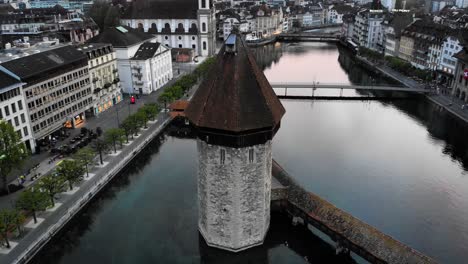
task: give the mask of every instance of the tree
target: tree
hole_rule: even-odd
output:
[[[34,188],[28,188],[21,193],[16,203],[16,207],[31,213],[34,219],[34,223],[37,223],[37,219],[36,214],[37,211],[44,211],[47,207],[51,205],[48,195],[46,193]]]
[[[162,93],[158,98],[158,102],[163,103],[164,105],[164,109],[168,108],[167,107],[167,103],[171,102],[173,97],[171,93],[168,91],[166,91]]]
[[[86,176],[89,177],[89,164],[90,166],[93,162],[95,156],[95,152],[89,147],[86,147],[79,149],[75,155],[75,159],[79,161],[86,169]]]
[[[6,248],[10,248],[10,242],[9,244],[8,234],[17,226],[19,214],[15,211],[17,210],[9,209],[4,209],[0,211],[0,236],[4,239]]]
[[[55,206],[55,201],[54,201],[56,194],[63,192],[66,188],[66,184],[65,180],[61,177],[59,177],[52,175],[46,175],[40,179],[38,183],[38,187],[42,190],[48,195],[51,202],[52,206]]]
[[[117,143],[120,143],[121,147],[124,139],[125,133],[123,129],[117,128],[110,128],[112,129],[108,129],[104,134],[105,141],[109,144],[112,144],[114,149],[115,154],[117,152],[116,147]]]
[[[159,109],[158,105],[154,103],[150,103],[143,106],[142,109],[146,114],[148,118],[148,119],[153,120],[155,119],[159,111]]]
[[[22,231],[22,226],[26,218],[24,214],[21,211],[17,210],[13,210],[14,214],[14,227],[15,225],[18,231],[18,235],[21,235]]]
[[[19,168],[28,156],[28,152],[25,145],[21,141],[20,137],[14,130],[13,126],[5,121],[0,119],[0,172],[2,179],[2,189],[7,191],[9,194],[9,190],[7,184],[7,175],[15,168]]]
[[[85,174],[85,169],[82,165],[78,160],[64,159],[59,165],[56,170],[57,173],[59,177],[61,177],[67,181],[70,189],[71,191],[73,188],[73,184],[77,183],[83,180],[84,172]]]
[[[108,144],[104,140],[97,138],[94,145],[96,151],[99,155],[100,159],[100,163],[102,166],[103,162],[103,154],[108,148]]]
[[[147,124],[148,118],[145,111],[142,111],[141,109],[138,111],[133,115],[136,120],[138,127],[142,127],[147,128]]]
[[[128,135],[132,135],[132,139],[133,139],[133,135],[138,132],[138,125],[133,115],[129,116],[122,122],[122,127],[124,130],[127,137],[127,143],[128,141]]]

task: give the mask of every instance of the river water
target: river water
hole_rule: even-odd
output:
[[[444,263],[465,263],[468,255],[468,127],[423,99],[419,98],[386,102],[372,101],[340,101],[282,100],[287,112],[274,142],[274,158],[294,177],[308,189],[395,238]],[[85,209],[34,259],[34,263],[305,263],[305,257],[317,263],[329,263],[336,260],[332,249],[300,227],[293,227],[281,215],[273,215],[271,227],[265,245],[237,254],[207,248],[197,231],[196,186],[196,146],[193,140],[164,135],[157,139]],[[319,43],[278,43],[254,49],[257,60],[271,82],[307,82],[369,84],[396,84],[390,80],[371,74],[354,64],[348,53],[339,51],[335,45]]]

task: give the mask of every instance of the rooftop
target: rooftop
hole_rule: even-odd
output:
[[[21,83],[22,82],[18,80],[9,74],[5,73],[4,71],[0,70],[0,91],[13,85],[16,85]]]
[[[190,121],[195,125],[199,127],[238,133],[268,128],[275,128],[280,122],[285,110],[263,73],[260,69],[244,41],[239,35],[235,35],[234,42],[232,37],[227,38],[234,43],[235,53],[229,52],[230,48],[224,45],[218,54],[215,63],[198,89],[185,112]]]
[[[8,70],[12,72],[22,79],[32,77],[51,70],[57,69],[65,65],[81,60],[86,60],[86,55],[79,51],[74,47],[69,45],[35,54],[10,61],[0,64]]]
[[[145,0],[143,1],[135,1],[127,8],[125,12],[122,16],[122,19],[189,19],[197,19],[198,4],[198,0]]]
[[[89,43],[108,43],[112,44],[114,48],[123,48],[132,46],[154,38],[154,36],[150,34],[138,31],[138,30],[125,26],[118,26],[116,27],[112,27],[108,28],[103,32],[87,41]]]
[[[160,46],[160,43],[156,42],[156,43],[145,42],[147,43],[142,44],[137,51],[132,59],[135,60],[146,60],[151,58],[154,57],[155,54]]]

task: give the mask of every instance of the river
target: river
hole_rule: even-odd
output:
[[[294,177],[308,189],[399,240],[444,263],[464,263],[468,255],[468,151],[468,127],[423,99],[423,98],[384,102],[374,101],[342,101],[282,100],[287,112],[282,122],[282,126],[274,140],[274,158]],[[300,263],[305,263],[305,258],[320,263],[336,261],[333,249],[298,227],[292,227],[284,217],[274,214],[269,234],[264,245],[238,254],[233,254],[206,247],[197,230],[196,187],[196,146],[193,140],[164,135],[157,139],[87,207],[55,238],[38,255],[32,263]],[[320,43],[278,43],[254,49],[257,60],[271,82],[301,81],[326,83],[381,84],[395,84],[390,80],[370,74],[353,63],[348,53],[339,51],[335,45]]]

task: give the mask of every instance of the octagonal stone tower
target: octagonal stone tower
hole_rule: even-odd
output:
[[[198,133],[197,146],[199,155],[198,180],[199,230],[208,245],[235,252],[262,244],[269,227],[270,219],[271,176],[272,156],[272,140],[280,125],[280,121],[285,111],[263,73],[258,67],[253,56],[248,49],[244,41],[239,35],[231,34],[217,56],[216,62],[196,92],[185,112],[187,117],[196,128]]]

